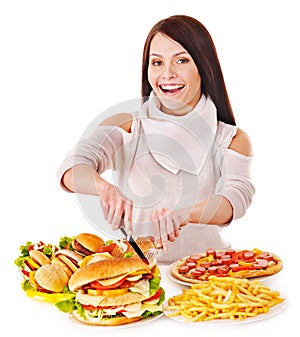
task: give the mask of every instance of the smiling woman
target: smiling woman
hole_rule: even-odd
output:
[[[227,92],[222,72],[212,38],[204,26],[194,18],[182,15],[176,15],[160,21],[151,29],[145,41],[142,65],[142,104],[131,111],[122,108],[98,124],[92,134],[82,140],[69,152],[61,166],[58,174],[62,187],[68,191],[99,196],[104,219],[116,230],[124,221],[128,232],[136,236],[154,236],[158,248],[163,248],[163,254],[159,257],[160,261],[175,261],[181,257],[205,251],[209,247],[224,249],[230,245],[222,240],[219,229],[234,220],[243,216],[251,203],[254,193],[250,170],[252,158],[251,143],[246,133],[237,127]],[[111,184],[100,175],[109,169],[113,169],[115,181]],[[101,224],[101,229],[105,231],[105,225]]]
[[[159,99],[161,103],[161,111],[168,114],[175,115],[182,115],[190,112],[199,100],[201,96],[201,78],[198,69],[191,56],[181,45],[161,33],[157,33],[153,38],[151,42],[149,62],[148,73],[149,82],[155,94]],[[159,49],[159,53],[155,52]]]

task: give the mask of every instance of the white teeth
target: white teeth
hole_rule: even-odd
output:
[[[164,90],[173,90],[180,89],[184,87],[184,85],[174,84],[167,84],[165,85],[161,85],[160,87]]]

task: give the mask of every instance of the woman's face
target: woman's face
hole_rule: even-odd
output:
[[[198,102],[201,96],[201,78],[198,69],[191,56],[179,43],[158,32],[153,38],[150,45],[148,73],[148,80],[154,92],[161,102],[161,110],[167,114],[178,115],[184,115],[191,111]]]

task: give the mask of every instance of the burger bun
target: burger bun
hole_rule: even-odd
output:
[[[46,264],[42,266],[35,272],[34,276],[35,280],[43,289],[54,292],[62,292],[64,288],[64,287],[68,285],[69,277],[61,266],[54,264]]]

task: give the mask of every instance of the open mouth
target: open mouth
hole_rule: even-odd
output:
[[[181,84],[163,84],[158,86],[163,93],[168,94],[175,94],[177,93],[185,87],[185,85]]]

